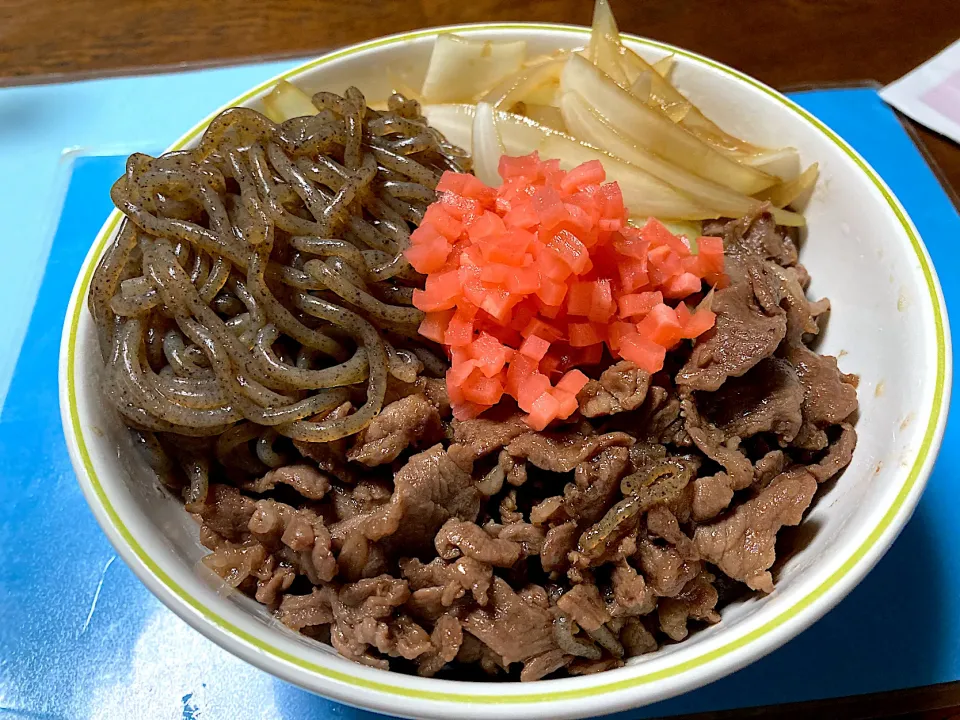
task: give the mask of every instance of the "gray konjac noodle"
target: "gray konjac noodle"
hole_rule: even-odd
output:
[[[359,89],[349,88],[342,97],[325,91],[313,96],[317,115],[294,118],[278,125],[254,110],[234,107],[216,117],[195,149],[168,153],[157,158],[135,153],[110,195],[127,220],[95,271],[89,299],[105,364],[103,391],[139,438],[155,469],[191,503],[206,496],[213,457],[230,473],[253,475],[286,462],[280,437],[309,442],[328,442],[359,432],[382,410],[388,374],[411,383],[419,373],[441,373],[445,364],[416,332],[422,314],[410,302],[419,278],[403,257],[411,233],[432,200],[442,170],[468,171],[469,160],[427,125],[416,102],[393,95],[385,112],[370,109]]]

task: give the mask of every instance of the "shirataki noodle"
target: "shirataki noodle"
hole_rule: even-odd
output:
[[[382,410],[388,374],[409,382],[422,373],[441,373],[445,366],[415,331],[423,315],[410,304],[417,277],[403,257],[412,227],[435,198],[434,188],[443,170],[468,170],[469,160],[425,124],[417,104],[394,95],[386,111],[371,110],[356,87],[341,96],[321,91],[312,98],[318,113],[276,124],[254,110],[233,107],[214,119],[196,148],[155,157],[133,154],[110,195],[127,220],[96,269],[89,298],[105,363],[103,390],[129,426],[140,433],[141,444],[167,484],[182,489],[188,504],[206,495],[211,448],[228,468],[249,476],[283,464],[287,458],[274,448],[279,437],[326,443],[359,432]],[[324,417],[349,401],[357,411]]]

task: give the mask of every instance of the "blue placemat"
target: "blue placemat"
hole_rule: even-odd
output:
[[[242,663],[194,632],[157,602],[115,555],[82,499],[67,456],[60,425],[57,391],[57,357],[62,319],[77,270],[110,205],[106,190],[123,169],[122,156],[78,156],[73,160],[72,175],[41,288],[0,421],[3,501],[0,505],[0,716],[30,718],[168,718],[178,720],[346,718],[364,720],[380,717],[313,696]],[[949,424],[941,458],[913,520],[874,571],[838,608],[784,648],[730,677],[676,699],[617,717],[630,719],[842,696],[960,680],[960,554],[955,531],[960,525],[959,483],[953,468],[960,462],[957,423]],[[924,237],[940,274],[952,317],[960,321],[960,286],[951,254],[960,230],[960,217],[898,120],[871,89],[801,92],[796,99],[849,140],[876,168],[902,200]]]

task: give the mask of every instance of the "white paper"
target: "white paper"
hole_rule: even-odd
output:
[[[887,102],[917,122],[960,143],[960,40],[958,40],[930,60],[881,90],[880,95]]]

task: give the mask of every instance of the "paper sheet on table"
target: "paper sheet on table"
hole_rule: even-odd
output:
[[[929,60],[882,90],[879,95],[887,102],[917,122],[960,143],[960,39]]]

